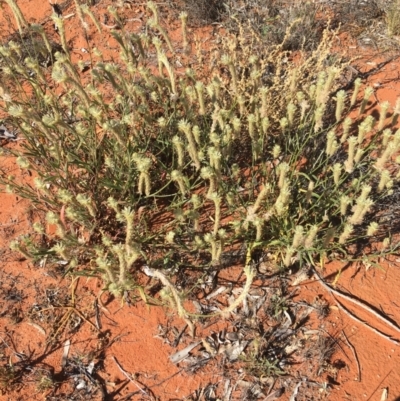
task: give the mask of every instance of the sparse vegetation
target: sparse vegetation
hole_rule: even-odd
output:
[[[50,369],[47,369],[43,367],[36,369],[33,375],[33,379],[35,383],[36,389],[38,393],[42,393],[47,391],[53,389],[55,385],[54,381],[53,374]]]
[[[301,1],[295,2],[277,1],[273,0],[263,1],[256,0],[243,3],[233,0],[231,0],[226,7],[225,14],[229,16],[225,23],[231,31],[237,30],[240,23],[250,27],[246,29],[252,30],[259,35],[262,42],[268,47],[272,44],[280,44],[284,50],[314,50],[320,43],[323,36],[323,31],[329,26],[329,21],[322,18],[317,18],[317,14],[323,10],[322,6],[314,2],[305,2]]]
[[[119,60],[105,61],[97,48],[89,49],[91,63],[75,62],[66,39],[63,19],[53,14],[62,45],[55,46],[40,25],[28,25],[13,0],[6,0],[14,13],[20,35],[0,47],[0,110],[5,126],[24,140],[1,158],[14,157],[20,170],[33,173],[33,184],[22,184],[4,169],[0,173],[0,182],[5,190],[29,199],[40,214],[31,231],[11,242],[10,248],[37,263],[62,264],[70,275],[101,278],[104,291],[128,301],[131,297],[147,301],[154,296],[144,284],[144,274],[162,283],[156,302],[175,309],[194,333],[193,320],[215,316],[229,317],[248,301],[252,283],[257,277],[255,257],[268,253],[275,272],[307,266],[321,267],[328,259],[365,260],[364,249],[370,247],[369,260],[397,252],[398,244],[392,239],[399,228],[386,222],[385,211],[400,183],[400,130],[393,129],[400,113],[400,104],[381,103],[378,119],[369,114],[374,92],[372,87],[362,88],[359,77],[350,86],[343,75],[348,64],[339,57],[330,57],[335,32],[316,19],[317,8],[314,3],[292,5],[281,12],[269,7],[268,16],[246,23],[241,10],[225,10],[232,18],[232,33],[226,33],[202,73],[191,68],[189,46],[201,57],[201,43],[189,37],[187,13],[180,13],[182,42],[172,41],[153,1],[147,4],[149,17],[146,33],[126,32],[116,7],[108,8],[118,28],[110,32],[120,49]],[[243,358],[248,374],[257,378],[283,375],[293,350],[286,341],[299,331],[301,323],[291,318],[289,297],[278,291],[270,297],[264,311],[279,325],[286,318],[289,322],[285,332],[261,332]],[[204,273],[220,269],[234,251],[238,256],[231,264],[242,264],[245,277],[242,291],[225,307],[209,313],[188,312],[184,303],[204,281]],[[99,330],[75,308],[74,286],[70,305],[49,305],[66,311],[54,325],[50,340],[55,340],[75,313],[80,323],[86,321]],[[186,1],[188,12],[208,22],[221,17],[220,4]],[[324,337],[319,344],[318,362],[321,372],[331,357],[335,346]],[[51,372],[37,370],[33,378],[39,392],[55,388]],[[83,28],[90,22],[99,30],[103,28],[87,6],[77,6]],[[1,365],[0,384],[7,389],[15,380],[12,363]],[[395,34],[394,9],[386,13],[390,35]],[[329,313],[323,300],[313,306],[322,317]],[[34,319],[46,318],[46,308],[30,311]],[[101,393],[98,383],[87,379],[84,386]],[[69,370],[86,369],[81,363],[69,361]],[[181,272],[190,276],[189,285],[182,286]],[[384,244],[378,249],[374,245],[378,239]],[[291,50],[302,50],[295,59]]]
[[[25,140],[20,151],[15,151],[19,168],[35,170],[34,187],[22,186],[4,174],[1,179],[8,189],[27,197],[46,213],[46,223],[55,227],[55,235],[48,235],[41,223],[35,223],[34,228],[40,237],[47,236],[46,243],[38,247],[34,235],[12,242],[11,248],[36,259],[44,256],[67,263],[71,271],[102,276],[107,290],[119,296],[138,287],[137,275],[143,263],[153,268],[170,253],[178,254],[188,267],[201,255],[202,265],[219,264],[223,253],[241,243],[253,244],[251,248],[268,249],[277,255],[277,267],[288,267],[297,261],[314,263],[334,251],[345,257],[352,242],[377,234],[380,221],[371,221],[375,206],[392,193],[397,179],[398,165],[392,158],[400,145],[400,135],[385,125],[389,105],[383,105],[379,123],[371,115],[359,121],[347,117],[360,89],[358,79],[350,102],[350,94],[338,89],[343,65],[339,60],[326,67],[331,34],[327,31],[317,50],[296,65],[281,45],[272,46],[267,56],[257,57],[257,43],[243,35],[236,38],[228,36],[223,45],[223,57],[212,62],[219,68],[211,71],[208,83],[198,80],[194,71],[189,68],[184,72],[173,67],[170,40],[159,24],[156,5],[148,3],[152,14],[151,26],[163,35],[169,47],[165,51],[158,37],[112,32],[121,49],[121,63],[104,63],[99,53],[90,75],[82,78],[79,65],[73,65],[66,45],[63,52],[56,52],[50,75],[33,54],[20,65],[23,43],[11,42],[1,48],[4,82],[2,86],[3,108],[8,124],[21,132]],[[359,110],[362,115],[374,90],[367,88]],[[167,221],[161,226],[151,223],[160,212]],[[156,54],[158,73],[149,62],[149,54]],[[54,17],[62,37],[63,22]],[[112,100],[104,96],[107,91],[113,93]],[[37,108],[30,107],[33,98]]]
[[[0,389],[1,393],[3,393],[12,386],[12,385],[16,379],[17,375],[16,375],[14,367],[11,362],[8,363],[0,366]]]
[[[400,4],[399,0],[394,0],[387,6],[386,11],[386,21],[388,34],[391,36],[396,36],[400,35]]]
[[[227,5],[217,0],[205,0],[201,1],[191,0],[184,0],[184,6],[189,15],[191,20],[191,24],[201,25],[208,24],[215,22],[220,21],[223,15],[226,10]]]

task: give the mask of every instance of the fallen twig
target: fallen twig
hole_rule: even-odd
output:
[[[375,333],[387,340],[399,346],[400,342],[400,341],[392,338],[392,337],[382,332],[370,325],[366,322],[359,318],[351,312],[335,298],[336,301],[339,308],[344,311],[347,315],[367,327]]]
[[[352,297],[332,288],[320,277],[315,268],[311,267],[316,278],[322,285],[326,289],[331,292],[335,299],[339,307],[346,312],[349,316],[358,321],[362,323],[368,327],[373,331],[388,340],[396,344],[399,344],[399,341],[394,339],[371,326],[353,314],[338,301],[335,296],[336,295],[339,297],[343,298],[352,303],[358,306],[371,314],[375,317],[380,320],[400,334],[400,328],[395,324],[390,321],[373,309],[360,301]]]
[[[132,378],[122,367],[114,356],[112,358],[119,369],[124,376],[132,383],[136,386],[143,395],[145,395],[153,400],[155,399],[153,394],[151,394],[150,390],[140,387],[137,381]]]
[[[356,351],[354,347],[350,342],[343,329],[342,332],[347,344],[352,351],[352,352],[357,364],[358,374],[357,380],[360,382],[361,382],[361,372],[360,365]]]
[[[67,339],[64,344],[63,348],[63,352],[61,360],[61,366],[63,370],[65,368],[68,361],[68,356],[71,344],[70,340],[68,339]]]
[[[96,326],[99,331],[102,329],[102,325],[101,325],[99,309],[98,305],[98,301],[99,300],[95,299],[94,304],[95,314],[95,318]]]

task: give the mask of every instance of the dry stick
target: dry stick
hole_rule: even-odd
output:
[[[339,302],[334,295],[341,297],[354,304],[360,307],[374,316],[392,328],[400,334],[400,328],[395,324],[386,319],[377,312],[371,308],[356,299],[355,299],[350,296],[340,292],[336,290],[331,287],[320,277],[315,268],[312,268],[314,274],[317,279],[322,285],[326,289],[331,292],[339,307],[343,310],[350,316],[354,319],[360,322],[368,327],[377,334],[394,343],[399,344],[400,342],[391,338],[390,336],[386,335],[375,328],[371,326],[356,316],[352,313]]]
[[[1,333],[5,333],[4,334],[9,337],[12,347],[1,337],[0,336],[0,340],[4,343],[4,345],[12,351],[13,351],[15,355],[21,359],[23,359],[27,357],[21,353],[19,353],[16,349],[15,345],[11,336],[9,333],[1,331]]]
[[[338,340],[327,331],[321,328],[320,330],[321,330],[331,338],[334,343],[335,344],[339,347],[345,357],[350,361],[352,360],[349,358],[341,345]]]
[[[100,331],[102,329],[102,325],[100,319],[100,314],[98,304],[98,302],[97,297],[94,302],[95,316],[96,325],[98,330]]]
[[[132,378],[122,367],[114,356],[112,356],[112,358],[123,375],[132,383],[137,387],[142,394],[147,396],[148,397],[152,397],[147,391],[139,386],[136,381],[132,379]]]
[[[101,22],[100,22],[103,26],[109,29],[113,29],[117,28],[118,25],[117,24],[109,25],[105,24]],[[139,18],[133,18],[125,20],[125,22],[129,22],[133,21],[140,22],[144,22]]]
[[[148,386],[149,392],[151,388],[159,387],[160,386],[166,382],[174,377],[179,375],[184,369],[182,368],[175,373],[164,379],[158,383],[149,387]],[[131,397],[138,394],[138,390],[134,392],[128,393],[128,394],[118,400],[119,401],[131,401]]]
[[[369,328],[374,332],[380,336],[397,345],[399,345],[400,341],[394,339],[390,336],[380,331],[359,318],[351,312],[334,297],[336,301],[339,308],[340,308],[347,314],[355,320],[363,324]]]
[[[174,341],[172,345],[172,347],[176,348],[178,345],[182,336],[186,330],[186,329],[190,326],[186,324],[183,329],[179,332]]]
[[[189,327],[191,332],[191,336],[194,337],[195,329],[193,324],[190,320],[187,312],[183,306],[178,293],[176,289],[173,285],[163,273],[157,270],[153,270],[148,268],[148,269],[154,277],[158,278],[165,287],[169,288],[174,298],[179,316],[186,322]]]
[[[343,329],[342,332],[342,333],[345,339],[347,344],[352,351],[354,357],[356,361],[358,370],[358,378],[357,378],[360,383],[361,381],[361,372],[360,365],[357,354],[354,347],[350,342]]]
[[[377,385],[375,389],[367,400],[364,401],[370,401],[373,396],[378,390],[382,385],[389,375],[392,373],[393,369],[391,369],[382,379],[378,385]]]
[[[61,361],[61,365],[62,369],[64,369],[68,361],[68,356],[71,344],[70,340],[68,338],[64,344],[63,348],[63,352]]]

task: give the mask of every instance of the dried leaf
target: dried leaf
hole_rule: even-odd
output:
[[[78,390],[82,390],[86,388],[86,382],[82,379],[81,378],[78,382],[77,386],[76,384],[76,389]]]
[[[284,350],[286,355],[290,355],[294,353],[295,351],[299,349],[299,346],[296,344],[291,344],[287,346]]]
[[[5,139],[12,139],[12,140],[16,139],[16,135],[7,130],[7,129],[2,123],[0,126],[0,138]]]
[[[289,400],[290,401],[296,401],[296,397],[298,393],[300,387],[302,383],[303,382],[299,382],[296,386]]]
[[[188,357],[190,352],[202,342],[200,341],[199,341],[189,345],[183,349],[171,355],[169,358],[172,363],[176,364]]]
[[[270,394],[265,398],[261,401],[273,401],[281,397],[284,392],[284,388],[283,387],[281,388],[276,390],[272,393]]]
[[[61,365],[63,369],[66,365],[68,359],[69,349],[70,351],[70,346],[71,344],[69,338],[64,344],[64,348],[62,357],[61,361]]]
[[[203,339],[202,342],[202,344],[206,351],[210,356],[215,356],[217,352],[217,351],[214,346],[213,346],[205,339]]]
[[[290,327],[293,323],[293,322],[288,312],[286,310],[283,312],[286,317],[290,323]]]
[[[226,287],[224,286],[222,286],[220,287],[214,291],[212,292],[208,295],[207,295],[205,299],[208,300],[212,299],[212,298],[217,296],[222,293],[226,290]]]
[[[309,271],[303,270],[301,271],[300,271],[294,279],[291,285],[294,286],[296,286],[305,281],[309,279],[308,272]]]
[[[227,346],[225,350],[225,353],[228,358],[230,362],[237,360],[248,344],[248,341],[244,341],[242,342],[238,342],[234,344]]]
[[[230,385],[230,381],[228,378],[225,382],[224,389],[224,396],[223,401],[229,401],[231,400],[231,396],[233,391],[233,387]]]
[[[304,332],[304,335],[307,336],[318,335],[320,334],[320,330],[308,330]]]
[[[239,340],[239,333],[237,332],[230,332],[225,335],[226,340],[233,342]]]
[[[30,325],[35,328],[39,331],[45,336],[46,334],[45,330],[42,327],[35,323],[31,322],[26,322]]]
[[[92,375],[95,365],[95,362],[93,361],[91,361],[86,369],[86,371],[90,374],[88,375]]]

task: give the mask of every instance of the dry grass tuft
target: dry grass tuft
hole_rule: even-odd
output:
[[[223,17],[225,11],[225,7],[224,3],[218,0],[183,0],[185,9],[188,13],[191,25],[197,26],[210,24],[216,22],[220,22]]]

